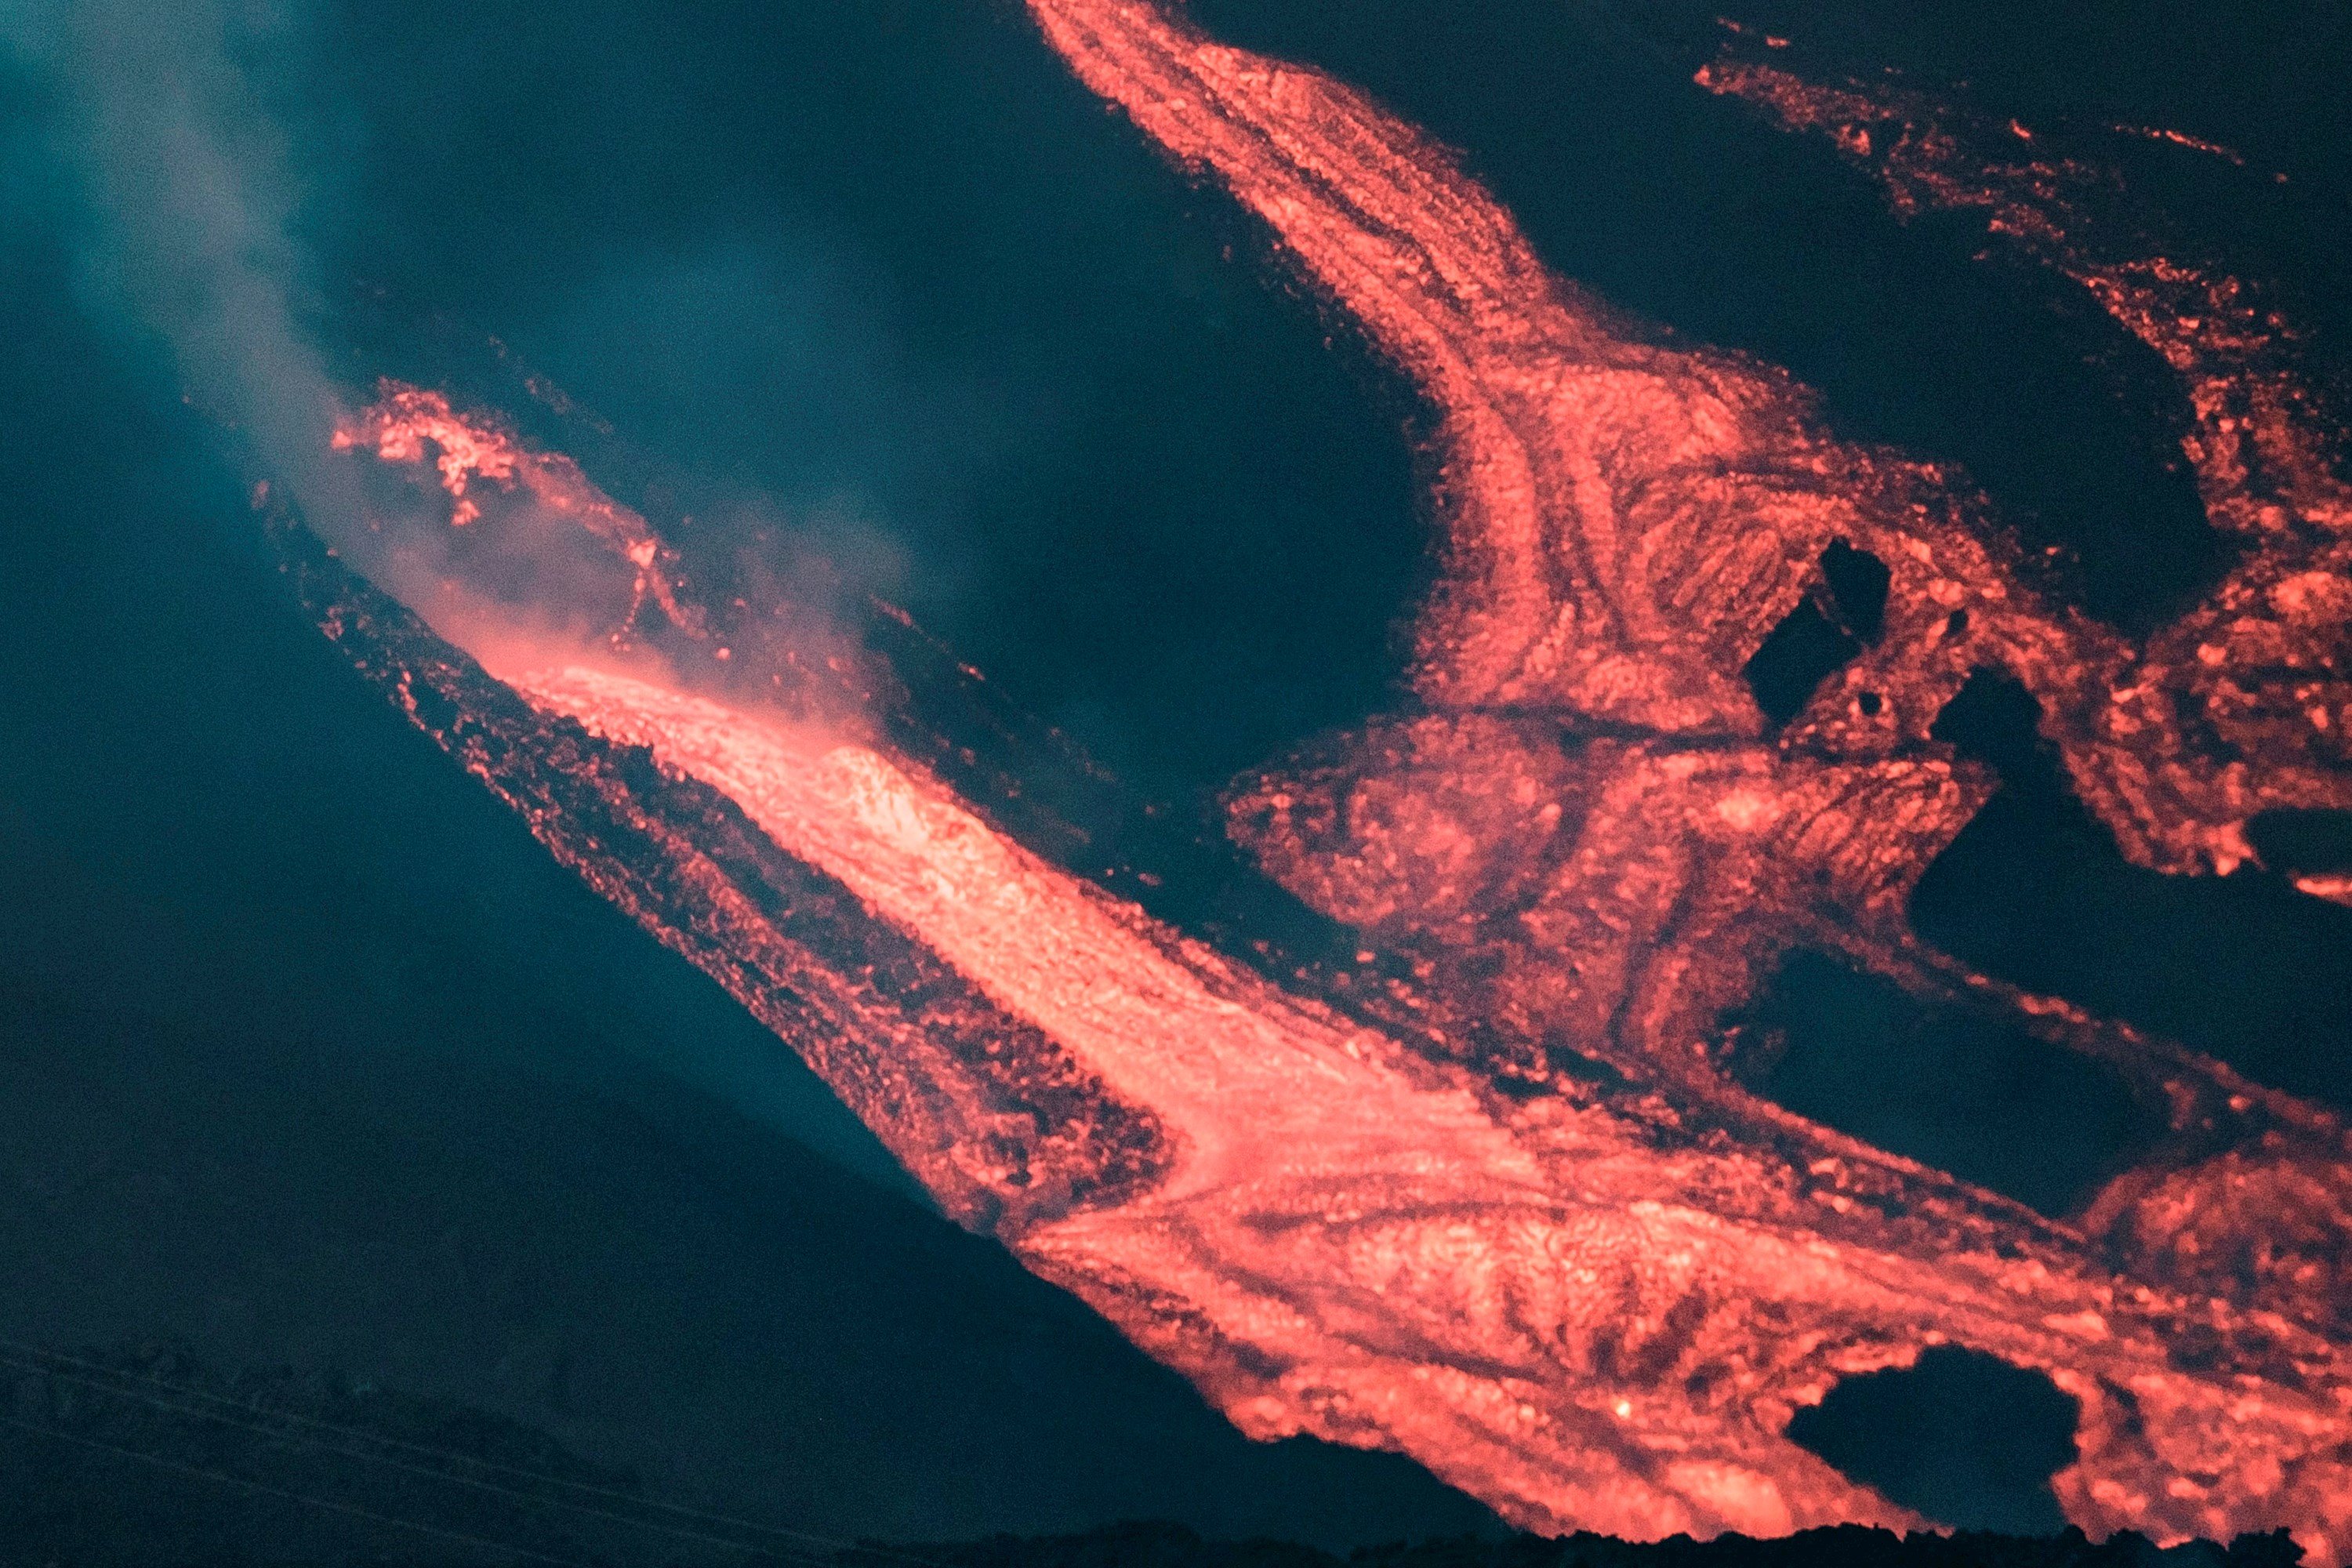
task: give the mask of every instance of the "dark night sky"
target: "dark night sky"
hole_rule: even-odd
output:
[[[1387,1457],[1247,1443],[1081,1310],[928,1213],[869,1138],[769,1036],[551,864],[507,815],[365,691],[282,598],[215,428],[184,403],[154,345],[103,308],[81,270],[76,198],[38,147],[50,100],[21,64],[0,79],[0,1338],[55,1346],[180,1339],[216,1363],[323,1365],[499,1410],[654,1478],[817,1531],[908,1538],[1073,1528],[1139,1514],[1343,1543],[1474,1526],[1483,1511]],[[256,74],[291,151],[320,345],[334,375],[448,378],[446,344],[499,339],[605,418],[676,493],[642,499],[716,521],[767,514],[896,599],[1148,795],[1192,808],[1234,772],[1383,703],[1398,671],[1393,629],[1427,572],[1405,395],[1264,266],[1254,230],[1166,169],[1059,68],[1005,0],[671,6],[314,3]],[[1233,40],[1328,65],[1463,147],[1560,269],[1696,339],[1748,348],[1822,389],[1840,428],[1964,464],[2028,535],[2072,546],[2080,596],[2123,620],[2158,616],[2219,565],[2177,463],[2161,379],[2107,328],[1948,226],[1896,227],[1857,178],[1687,85],[1710,47],[1704,6],[1195,0],[1196,15]],[[2345,365],[2352,313],[2342,95],[2352,27],[2318,0],[2248,19],[2199,0],[2003,8],[1789,0],[1758,20],[1850,63],[1966,79],[2000,113],[2173,125],[2238,146],[2288,184],[2153,161],[2141,174],[2200,242],[2282,285],[2324,370]],[[1957,730],[2011,785],[1930,876],[1916,913],[1929,938],[1996,971],[2177,1034],[2291,1089],[2352,1101],[2344,969],[2352,919],[2256,876],[2191,887],[2129,870],[2050,781],[2017,717],[1991,700]],[[2050,1132],[2059,1068],[1978,1058],[1799,973],[1774,1004],[1810,1032],[1784,1091],[1813,1112],[2036,1194],[2094,1175],[2129,1129]],[[1904,1035],[1914,1078],[1862,1081]],[[1937,1422],[1916,1401],[1894,1416],[1898,1447]]]

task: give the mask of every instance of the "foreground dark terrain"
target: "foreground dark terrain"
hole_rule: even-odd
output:
[[[178,1347],[63,1353],[0,1342],[0,1563],[70,1565],[561,1563],[581,1565],[794,1563],[805,1568],[2293,1568],[2303,1553],[2284,1532],[2161,1549],[2129,1532],[2094,1543],[2078,1528],[2050,1535],[1896,1533],[1850,1526],[1761,1542],[1737,1535],[1639,1544],[1586,1533],[1551,1540],[1490,1528],[1336,1551],[1279,1539],[1210,1540],[1182,1523],[1134,1521],[1073,1534],[898,1545],[848,1541],[691,1506],[686,1484],[654,1485],[634,1471],[587,1459],[541,1430],[448,1399],[406,1395],[343,1378],[276,1371],[223,1375]]]
[[[1818,1531],[1782,1542],[1521,1539],[1398,1453],[1245,1438],[1188,1384],[993,1243],[952,1226],[790,1048],[576,880],[318,637],[284,591],[215,406],[98,285],[60,94],[15,53],[0,10],[0,1563],[795,1563],[809,1568],[1485,1568],[1652,1562],[2288,1564],[2284,1539],[2176,1549],[2065,1535],[2048,1477],[2075,1459],[2080,1410],[2041,1370],[1955,1349],[1843,1381],[1788,1435],[1849,1479],[1966,1535]],[[383,374],[456,392],[542,370],[610,428],[574,451],[593,477],[685,539],[775,526],[774,564],[907,605],[891,668],[983,668],[1005,711],[1037,715],[1099,762],[1157,835],[1102,858],[1171,923],[1329,935],[1278,886],[1232,877],[1221,792],[1395,703],[1407,625],[1435,573],[1420,405],[1405,379],[1306,304],[1230,197],[1185,180],[1069,72],[1014,0],[887,0],[837,6],[305,3],[253,69],[289,160],[328,369],[355,401]],[[1552,268],[1690,342],[1753,353],[1817,390],[1841,442],[1887,444],[1969,476],[2063,601],[2132,631],[2168,623],[2239,560],[2200,506],[2172,367],[2144,342],[1949,211],[1896,223],[1871,172],[1696,80],[1723,48],[1964,96],[2001,149],[2092,144],[2182,227],[2166,251],[2265,283],[2327,408],[2352,407],[2352,161],[2342,158],[2352,10],[2158,0],[2144,7],[1754,0],[1727,29],[1713,1],[1192,0],[1220,38],[1329,69],[1462,152]],[[1986,976],[2132,1024],[2341,1115],[2352,1111],[2352,909],[2297,892],[2289,874],[2352,875],[2352,829],[2314,812],[2231,877],[2168,876],[2132,859],[2074,789],[2025,685],[1967,680],[1933,729],[2000,787],[1921,877],[1906,913],[1921,939]],[[2148,1152],[2145,1109],[2082,1059],[1974,1022],[1955,1026],[1808,950],[1726,1022],[1749,1050],[1744,1092],[2060,1217]],[[1823,578],[1744,677],[1776,723],[1848,672],[1888,620]],[[203,39],[212,0],[123,0],[93,38]]]

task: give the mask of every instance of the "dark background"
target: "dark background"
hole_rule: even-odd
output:
[[[770,1037],[551,864],[512,819],[369,695],[283,599],[214,426],[184,405],[153,347],[91,310],[52,193],[23,175],[0,235],[0,1338],[42,1347],[183,1342],[212,1365],[321,1368],[509,1415],[668,1491],[824,1532],[913,1539],[1075,1528],[1139,1514],[1341,1544],[1479,1526],[1484,1512],[1392,1458],[1244,1441],[1086,1312],[929,1214],[870,1140]],[[632,500],[721,529],[770,519],[914,611],[1019,703],[1065,729],[1141,793],[1194,812],[1231,773],[1391,700],[1398,626],[1429,569],[1412,462],[1413,401],[1267,268],[1252,226],[1174,175],[1073,81],[1003,0],[549,7],[454,1],[315,7],[267,78],[302,174],[321,344],[336,374],[439,380],[438,345],[496,337],[613,425],[679,492]],[[1717,37],[1703,6],[1428,0],[1194,0],[1202,23],[1234,41],[1329,66],[1462,147],[1560,269],[1696,340],[1748,348],[1821,389],[1840,428],[1965,466],[2028,538],[2066,545],[2063,586],[2126,624],[2158,619],[2227,565],[2177,460],[2178,410],[2160,366],[2042,274],[1993,259],[1964,222],[1895,225],[1864,179],[1688,83]],[[2277,283],[2322,381],[2340,374],[2352,296],[2343,99],[2352,26],[2333,5],[1870,5],[1816,0],[1741,18],[1797,38],[1801,68],[1902,68],[2033,124],[2158,123],[2240,147],[2249,170],[2143,149],[2126,172],[2177,215],[2188,247]],[[2347,916],[2258,874],[2194,884],[2135,872],[2063,794],[2016,704],[1990,690],[1947,726],[2011,785],[1929,876],[1915,912],[1929,938],[1995,971],[2185,1037],[2285,1087],[2346,1103]],[[1790,1037],[1781,1090],[1801,1108],[2056,1208],[2130,1144],[2123,1121],[2049,1122],[2069,1068],[1934,1027],[1800,964],[1764,1006]],[[2053,1414],[1991,1371],[1946,1366],[1854,1391],[1808,1440],[1958,1522],[2047,1525]],[[44,112],[24,75],[6,78],[11,125]]]

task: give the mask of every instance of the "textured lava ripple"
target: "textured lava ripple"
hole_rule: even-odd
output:
[[[2037,595],[1956,475],[1830,438],[1785,374],[1732,355],[1665,348],[1542,268],[1507,215],[1415,132],[1329,78],[1218,46],[1159,7],[1117,0],[1031,0],[1051,45],[1163,150],[1232,191],[1289,261],[1438,408],[1445,578],[1419,620],[1411,711],[1317,743],[1232,791],[1228,827],[1276,881],[1360,934],[1377,963],[1283,988],[1046,859],[870,735],[810,726],[678,662],[499,647],[493,676],[327,559],[292,551],[320,621],[433,737],[518,809],[561,859],[723,984],[815,1067],[952,1213],[1085,1299],[1247,1429],[1402,1450],[1525,1526],[1645,1537],[1909,1519],[1786,1438],[1789,1418],[1840,1380],[1952,1343],[2044,1371],[2080,1403],[2079,1458],[2054,1483],[2076,1522],[2173,1539],[2286,1524],[2323,1563],[2352,1555],[2352,1366],[2346,1356],[2347,1142],[2336,1120],[2188,1051],[1975,974],[1916,942],[1902,913],[1916,878],[1983,802],[1990,782],[1928,737],[1933,717],[1975,668],[2008,669],[2035,695],[2076,787],[2137,861],[2183,875],[2232,871],[2258,810],[2346,805],[2344,500],[2326,468],[2329,437],[2261,346],[2202,336],[2159,267],[2067,248],[2063,202],[1976,170],[2013,227],[2168,354],[2199,413],[2192,449],[2210,510],[2251,548],[2210,603],[2141,645]],[[1739,1087],[1722,1021],[1792,947],[1827,949],[1938,1005],[1985,1011],[2110,1063],[2171,1128],[2170,1143],[2062,1223],[1797,1117]],[[652,598],[686,645],[712,636],[650,534],[564,463],[413,389],[390,388],[343,444],[437,476],[467,531],[498,529],[501,493],[575,520],[634,570],[629,620]],[[1884,629],[1791,722],[1772,731],[1740,674],[1842,540],[1889,568]],[[1724,67],[1708,79],[1879,158],[1897,110]],[[1899,200],[1970,165],[1954,135],[1887,169]]]

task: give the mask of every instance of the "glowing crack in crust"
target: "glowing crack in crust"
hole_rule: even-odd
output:
[[[1661,348],[1542,268],[1507,214],[1415,132],[1328,78],[1217,46],[1157,7],[1110,0],[1031,0],[1045,35],[1087,83],[1263,219],[1293,264],[1440,409],[1446,579],[1419,620],[1412,713],[1333,738],[1233,791],[1229,827],[1276,881],[1405,963],[1408,979],[1286,990],[1032,852],[887,745],[809,726],[668,663],[499,647],[488,672],[328,560],[296,563],[328,634],[606,897],[709,972],[810,1061],[953,1214],[1083,1298],[1255,1436],[1297,1432],[1404,1452],[1524,1526],[1650,1537],[1910,1518],[1788,1440],[1787,1421],[1841,1378],[1958,1344],[2045,1372],[2081,1404],[2080,1457],[2054,1483],[2076,1522],[2168,1539],[2287,1524],[2323,1563],[2352,1553],[2352,1367],[2345,1356],[2347,1149],[2336,1120],[2186,1051],[1968,973],[1907,931],[1904,898],[1989,790],[1927,728],[1972,668],[2007,668],[2035,694],[2076,786],[2136,860],[2178,873],[2231,871],[2257,810],[2352,804],[2345,751],[2343,496],[2325,472],[2323,437],[2265,367],[2208,355],[2178,362],[2198,408],[2207,505],[2254,545],[2212,602],[2142,646],[2034,595],[1950,475],[1826,437],[1785,375],[1734,356]],[[1823,947],[1939,1005],[1992,1012],[2115,1066],[2171,1127],[2171,1143],[2063,1224],[1787,1113],[1727,1073],[1720,1022],[1782,952]],[[688,639],[702,635],[645,528],[558,459],[415,389],[389,387],[340,444],[436,472],[461,508],[478,477],[596,532]],[[1832,541],[1869,550],[1891,573],[1883,635],[1771,735],[1739,671],[1813,583]],[[451,516],[473,531],[499,527],[496,504]],[[2111,309],[2157,309],[2116,283]]]

